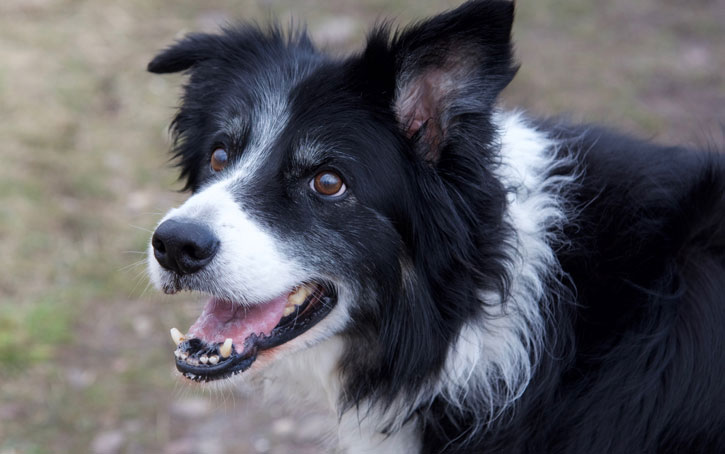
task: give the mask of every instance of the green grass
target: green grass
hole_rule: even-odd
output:
[[[67,342],[72,338],[70,327],[73,315],[68,305],[53,302],[49,299],[31,303],[25,306],[11,303],[3,305],[0,309],[0,363],[5,371],[11,373],[17,373],[30,366],[32,362],[49,361],[58,347]]]

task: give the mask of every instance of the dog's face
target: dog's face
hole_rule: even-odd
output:
[[[186,203],[166,215],[155,232],[151,247],[151,277],[157,285],[169,291],[191,288],[213,296],[189,334],[198,340],[181,344],[178,351],[180,369],[195,377],[212,380],[246,368],[259,356],[304,345],[343,329],[353,294],[361,296],[375,276],[397,276],[400,237],[391,219],[393,207],[387,206],[382,194],[412,191],[394,176],[410,166],[392,121],[357,99],[355,91],[345,86],[344,63],[324,61],[303,44],[289,46],[270,37],[238,36],[240,46],[250,47],[277,46],[275,55],[259,55],[241,65],[222,64],[211,54],[209,60],[195,64],[185,103],[176,124],[180,135],[183,169],[195,193]],[[218,351],[226,339],[233,339],[232,355]]]
[[[158,225],[149,247],[149,271],[155,285],[170,294],[183,289],[207,293],[211,298],[186,335],[175,331],[177,368],[190,378],[208,382],[272,362],[337,334],[347,338],[347,366],[382,374],[379,364],[387,364],[387,375],[424,359],[429,363],[413,365],[418,376],[442,361],[444,344],[422,351],[418,336],[450,327],[430,327],[433,314],[446,310],[436,291],[455,284],[456,276],[440,271],[461,246],[448,238],[465,229],[454,216],[457,190],[453,175],[474,163],[457,160],[455,146],[468,129],[475,132],[482,148],[491,136],[489,118],[496,95],[512,77],[509,38],[513,7],[507,2],[473,2],[389,39],[387,29],[372,33],[365,52],[345,60],[332,60],[317,52],[303,34],[284,37],[280,31],[244,27],[216,35],[192,35],[156,56],[148,70],[159,73],[189,70],[190,76],[173,129],[181,172],[193,194],[186,203],[170,211]],[[491,182],[491,198],[499,197],[500,188]],[[500,223],[500,213],[493,209],[492,224]],[[409,358],[411,347],[420,351],[419,358]],[[407,348],[406,359],[394,357]]]

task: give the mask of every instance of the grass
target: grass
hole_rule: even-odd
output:
[[[47,300],[42,300],[26,306],[19,308],[11,303],[0,308],[0,363],[8,374],[20,373],[34,363],[50,360],[59,345],[68,341],[72,338],[70,323],[73,317],[72,311],[65,305],[56,305]]]
[[[0,454],[67,452],[197,452],[208,448],[204,432],[230,426],[225,436],[214,439],[218,452],[318,452],[307,433],[315,418],[294,420],[295,430],[274,429],[289,426],[288,415],[224,393],[217,396],[195,393],[177,383],[171,370],[169,326],[188,327],[200,303],[192,296],[169,298],[147,290],[143,260],[149,232],[163,211],[183,200],[165,152],[169,145],[166,130],[179,94],[180,76],[157,77],[143,72],[149,58],[185,31],[214,30],[221,23],[241,18],[305,18],[313,36],[337,52],[357,48],[366,28],[380,17],[417,18],[455,5],[456,1],[344,1],[337,2],[276,0],[261,2],[228,0],[163,2],[159,0],[99,1],[63,0],[4,0],[0,6],[0,278]],[[576,119],[605,122],[664,141],[687,143],[711,136],[721,140],[720,126],[725,120],[723,22],[725,8],[720,3],[702,0],[697,8],[670,2],[612,0],[606,6],[572,0],[544,0],[520,3],[515,35],[522,69],[504,96],[504,104],[543,114],[577,112]]]

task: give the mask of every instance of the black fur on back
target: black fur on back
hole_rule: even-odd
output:
[[[570,196],[578,208],[576,220],[566,228],[566,244],[557,256],[577,298],[572,305],[563,305],[555,323],[551,354],[544,359],[526,392],[505,416],[464,444],[451,443],[467,422],[450,417],[445,402],[437,402],[426,416],[431,430],[426,431],[427,452],[685,453],[725,452],[725,369],[725,156],[721,153],[657,146],[593,126],[573,126],[544,122],[539,125],[561,141],[562,153],[575,156],[584,172]]]

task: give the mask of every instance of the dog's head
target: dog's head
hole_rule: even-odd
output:
[[[514,76],[510,40],[513,4],[505,1],[478,1],[392,34],[385,25],[370,33],[365,51],[345,59],[333,59],[317,51],[304,34],[245,26],[214,34],[191,35],[157,55],[149,65],[151,73],[189,72],[181,106],[173,124],[176,157],[192,197],[161,219],[149,247],[149,266],[152,283],[169,293],[184,289],[207,293],[211,298],[185,337],[177,331],[177,367],[189,378],[205,381],[226,377],[274,361],[338,334],[346,343],[340,370],[348,379],[348,395],[354,399],[416,385],[439,370],[460,323],[479,309],[475,292],[485,288],[502,290],[502,257],[494,254],[504,237],[505,190],[487,168],[495,159],[491,118],[496,96]]]

